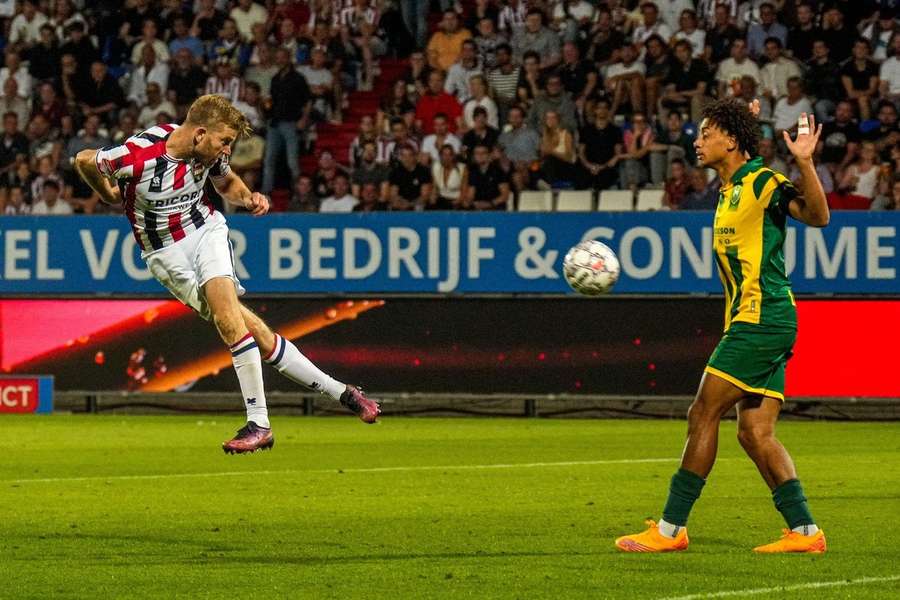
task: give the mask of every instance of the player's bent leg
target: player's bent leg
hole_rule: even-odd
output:
[[[227,453],[242,453],[271,448],[274,444],[274,438],[270,428],[263,383],[261,358],[258,345],[245,324],[233,279],[229,277],[215,277],[203,284],[203,291],[213,320],[223,340],[229,345],[235,370],[239,381],[247,412],[247,424],[241,428],[233,439],[223,444],[223,450]]]
[[[824,532],[817,527],[811,514],[791,457],[775,436],[775,424],[781,409],[781,400],[769,397],[756,396],[746,398],[738,405],[738,438],[743,448],[754,462],[771,490],[775,505],[784,518],[788,526],[783,532],[783,536],[775,542],[758,547],[753,550],[760,553],[824,553],[827,547]]]
[[[648,520],[648,529],[640,533],[620,537],[614,542],[617,548],[626,552],[660,552],[686,550],[689,542],[686,527],[690,511],[702,492],[706,478],[711,470],[716,457],[719,425],[722,416],[743,398],[744,392],[724,379],[707,372],[703,377],[697,394],[688,412],[688,437],[683,453],[681,467],[671,478],[669,492],[663,512],[663,519],[658,523]]]
[[[272,331],[262,319],[242,303],[240,309],[246,326],[258,344],[264,361],[272,366],[291,381],[324,394],[339,402],[356,414],[366,423],[375,423],[381,411],[378,402],[368,398],[362,390],[355,386],[344,384],[325,373],[309,360],[291,341]]]

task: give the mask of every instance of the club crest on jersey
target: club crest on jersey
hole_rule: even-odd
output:
[[[739,204],[742,191],[742,186],[736,185],[732,191],[730,200],[729,205],[729,210],[736,210]]]
[[[158,188],[162,187],[161,186],[161,178],[159,177],[153,177],[151,183],[151,187]]]

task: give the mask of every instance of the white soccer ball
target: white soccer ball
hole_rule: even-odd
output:
[[[575,291],[581,294],[591,296],[601,295],[610,291],[618,279],[620,272],[620,264],[616,255],[607,245],[595,240],[586,240],[571,248],[564,258],[563,265],[563,274],[570,287]]]

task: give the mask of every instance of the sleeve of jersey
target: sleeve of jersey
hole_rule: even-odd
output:
[[[783,214],[788,214],[788,206],[790,201],[799,195],[799,191],[789,179],[780,173],[776,172],[772,172],[772,176],[763,187],[762,193],[759,198],[763,208]]]
[[[132,171],[133,157],[133,151],[125,145],[118,145],[105,147],[97,151],[95,158],[95,162],[99,171],[103,176],[114,179],[120,179],[130,176]]]
[[[230,165],[228,156],[224,155],[218,159],[210,169],[209,173],[211,177],[219,179],[227,177],[230,172]]]

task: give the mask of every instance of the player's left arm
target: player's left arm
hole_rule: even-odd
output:
[[[814,115],[802,112],[796,140],[792,141],[790,135],[787,131],[783,132],[783,137],[788,148],[793,155],[800,174],[799,194],[790,200],[788,206],[788,212],[793,218],[806,224],[817,227],[824,227],[829,223],[830,213],[825,194],[815,168],[813,157],[822,129],[821,125],[816,127]]]
[[[238,175],[231,170],[228,166],[220,161],[212,168],[211,179],[216,190],[226,201],[233,205],[242,207],[255,216],[265,215],[269,210],[269,201],[266,196],[258,192],[252,192]]]

